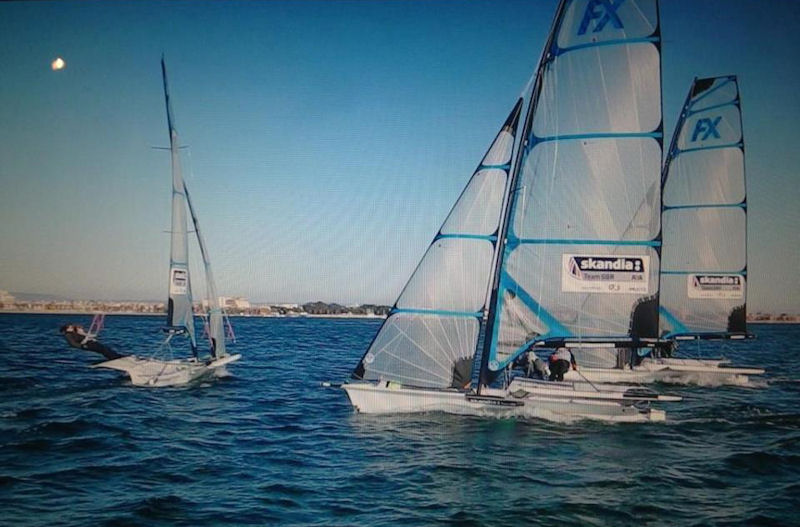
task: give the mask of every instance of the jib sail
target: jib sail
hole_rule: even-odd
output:
[[[356,379],[393,381],[407,385],[432,388],[462,387],[470,382],[473,358],[476,350],[496,253],[499,227],[511,164],[515,135],[522,104],[521,99],[514,108],[460,196],[353,374]]]

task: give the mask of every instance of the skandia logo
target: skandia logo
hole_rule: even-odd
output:
[[[572,259],[576,266],[582,271],[599,271],[644,272],[644,263],[642,258],[624,257],[613,257],[591,256],[585,257],[577,256],[573,256]]]
[[[696,278],[698,285],[741,285],[741,279],[739,276],[721,275],[698,275]]]

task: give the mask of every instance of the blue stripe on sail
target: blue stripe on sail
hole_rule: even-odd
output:
[[[497,240],[497,235],[486,235],[464,234],[455,233],[453,234],[443,234],[439,233],[434,239],[434,242],[440,239],[474,239],[491,241],[493,242]]]
[[[700,101],[733,81],[732,77],[730,77],[726,79],[726,81],[721,83],[717,86],[710,90],[706,92],[695,100],[690,101],[689,105],[690,107],[696,105]],[[738,92],[737,94],[737,99],[738,97]]]
[[[483,164],[479,165],[478,170],[476,170],[476,172],[481,170],[490,169],[495,169],[506,170],[510,169],[510,163],[504,163],[506,164],[494,165],[489,165]]]
[[[664,211],[676,209],[689,209],[712,208],[739,208],[746,209],[747,207],[746,201],[741,203],[737,203],[729,204],[731,203],[717,204],[698,204],[686,205],[664,206],[663,209]]]
[[[544,142],[555,141],[590,139],[604,139],[627,138],[662,138],[663,134],[658,130],[653,132],[612,133],[614,132],[602,133],[570,134],[543,137],[539,137],[531,133],[531,144],[528,148],[529,151],[533,145]]]
[[[698,151],[719,149],[728,148],[743,148],[743,144],[740,140],[739,142],[730,144],[711,146],[691,148],[689,149],[680,149],[676,147],[676,155],[679,154],[693,152]]]
[[[552,315],[530,296],[511,276],[504,272],[500,281],[503,288],[512,292],[544,323],[548,326],[549,330],[547,335],[572,336],[574,335]]]
[[[645,42],[655,43],[659,41],[659,37],[642,37],[644,38],[628,39],[621,39],[595,42],[591,42],[563,48],[558,47],[554,44],[554,55],[557,56],[569,52],[581,49],[595,47],[599,47],[628,44],[647,43]]]
[[[438,316],[461,317],[466,317],[483,318],[483,311],[474,312],[460,311],[435,310],[431,309],[398,308],[397,308],[396,308],[391,311],[390,315],[395,313],[416,314],[420,314]]]
[[[678,275],[701,274],[708,274],[731,275],[742,275],[746,276],[747,274],[746,270],[739,271],[707,270],[702,271],[690,270],[685,271],[683,270],[663,270],[663,268],[660,272],[661,274],[670,275]]]
[[[509,245],[536,244],[571,245],[605,245],[628,246],[645,246],[656,247],[661,246],[661,241],[657,240],[592,240],[570,239],[543,239],[521,238],[514,238],[509,236],[508,241]]]
[[[728,106],[734,106],[738,108],[738,100],[733,100],[728,102],[722,103],[697,110],[688,110],[687,117],[695,114],[712,110],[717,109]]]
[[[532,313],[548,327],[549,331],[539,335],[516,350],[506,359],[501,362],[497,360],[497,333],[499,330],[499,324],[495,324],[490,358],[490,368],[495,371],[498,371],[514,360],[518,355],[527,349],[532,342],[555,336],[571,337],[574,335],[552,315],[537,302],[514,280],[507,273],[503,272],[501,277],[498,298],[502,298],[503,294],[506,290],[513,293],[530,309]],[[501,313],[497,313],[498,319]]]
[[[674,316],[663,306],[659,306],[659,311],[662,316],[672,325],[674,330],[666,335],[668,337],[673,334],[678,333],[690,333],[689,329]]]

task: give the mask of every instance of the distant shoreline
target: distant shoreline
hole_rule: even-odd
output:
[[[136,312],[114,311],[107,312],[97,311],[81,311],[67,310],[63,311],[57,310],[47,311],[29,310],[0,310],[0,315],[6,314],[47,315],[70,315],[81,316],[79,315],[91,316],[101,313],[107,316],[139,316],[162,317],[167,313],[150,313]],[[273,314],[227,314],[231,318],[288,318],[292,319],[303,318],[326,318],[349,319],[385,319],[385,316],[377,315],[345,314],[313,314],[304,313],[291,315]],[[200,316],[198,313],[194,316]]]

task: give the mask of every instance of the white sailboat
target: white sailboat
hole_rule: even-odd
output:
[[[608,387],[590,383],[547,383],[518,378],[497,385],[516,357],[535,346],[556,347],[571,341],[613,343],[635,341],[641,345],[657,342],[658,245],[661,132],[660,36],[657,0],[633,0],[623,3],[561,0],[540,62],[513,167],[512,158],[522,102],[517,103],[352,375],[354,380],[342,385],[355,409],[365,413],[440,412],[535,416],[558,419],[585,418],[609,421],[663,421],[665,412],[649,408],[648,401],[680,399],[629,387]],[[640,266],[634,271],[605,272],[602,291],[593,288],[596,282],[571,275],[571,262],[587,261]],[[484,329],[478,385],[472,388],[472,369]]]
[[[692,340],[752,339],[746,325],[746,231],[747,211],[743,140],[738,82],[736,76],[694,79],[682,109],[664,166],[662,178],[662,260],[659,310],[661,337],[674,343]],[[745,384],[750,376],[765,373],[762,368],[734,367],[725,359],[700,359],[680,357],[647,357],[638,364],[634,354],[632,360],[618,360],[614,368],[583,368],[580,373],[597,382],[655,382],[718,384]]]
[[[126,372],[135,386],[172,386],[186,384],[211,373],[221,373],[226,365],[241,358],[239,354],[231,355],[227,353],[225,341],[224,314],[219,304],[208,254],[181,170],[178,135],[174,123],[168,89],[166,69],[163,57],[161,63],[169,133],[172,170],[172,214],[167,323],[164,329],[166,337],[159,350],[148,357],[130,355],[97,364],[93,366]],[[196,340],[191,286],[188,259],[187,207],[191,216],[204,265],[207,295],[210,345],[208,357],[200,357]],[[174,358],[172,344],[175,337],[184,339],[192,355],[185,358]]]

